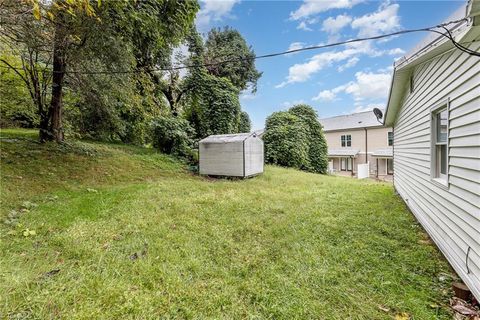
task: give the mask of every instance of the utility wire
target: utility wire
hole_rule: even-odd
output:
[[[352,39],[344,41],[321,45],[307,47],[268,54],[251,57],[241,57],[224,60],[216,62],[200,64],[194,64],[178,66],[174,66],[169,68],[160,68],[144,69],[109,71],[66,71],[67,74],[126,74],[144,72],[169,71],[214,66],[228,63],[255,60],[280,56],[300,52],[339,46],[363,41],[376,40],[399,35],[418,32],[433,32],[445,37],[451,41],[455,47],[462,51],[474,56],[480,57],[480,53],[465,47],[454,40],[453,36],[447,26],[469,20],[465,18],[457,20],[448,22],[425,28],[403,30],[391,33],[376,36]],[[443,33],[434,29],[443,29],[447,32]],[[15,68],[13,69],[23,70],[19,68]],[[60,72],[55,70],[52,72]]]

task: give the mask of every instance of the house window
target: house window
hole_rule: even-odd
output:
[[[351,158],[341,158],[341,171],[352,171],[353,163],[353,159]]]
[[[433,178],[442,180],[445,182],[447,181],[448,161],[448,113],[447,106],[445,105],[437,109],[432,112],[432,144],[433,142],[432,151],[432,174]]]
[[[351,147],[351,135],[342,135],[341,138],[341,146],[344,147]]]
[[[388,146],[393,146],[393,132],[388,132]]]

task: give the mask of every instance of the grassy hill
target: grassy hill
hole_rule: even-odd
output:
[[[66,319],[175,318],[388,319],[397,316],[412,316],[416,319],[449,318],[448,303],[451,270],[389,184],[318,175],[268,166],[264,175],[249,180],[218,180],[199,177],[189,172],[182,163],[149,149],[120,145],[79,141],[62,146],[37,144],[35,132],[23,130],[1,130],[1,157],[0,296],[0,318],[62,318]]]

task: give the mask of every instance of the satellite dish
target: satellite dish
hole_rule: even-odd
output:
[[[379,108],[375,108],[374,107],[373,112],[375,115],[378,121],[383,118],[383,114],[382,112]]]

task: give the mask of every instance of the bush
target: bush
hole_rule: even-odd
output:
[[[265,148],[265,158],[266,162],[283,166],[304,169],[310,166],[308,157],[307,128],[300,118],[288,112],[276,112],[267,118],[266,123],[265,133],[263,137]]]
[[[242,133],[247,133],[251,131],[251,122],[248,113],[244,111],[242,111],[240,115],[239,132]]]
[[[152,124],[152,128],[153,146],[162,152],[191,160],[195,160],[195,155],[192,148],[194,143],[192,138],[195,133],[193,128],[189,125],[188,121],[182,118],[161,116],[155,119]]]
[[[328,168],[328,149],[321,125],[318,120],[318,116],[315,110],[310,106],[303,104],[290,108],[288,112],[297,116],[303,121],[307,128],[307,139],[309,147],[309,165],[308,171],[319,173],[326,173]]]
[[[301,169],[307,171],[319,173],[326,173],[328,168],[327,145],[321,125],[318,121],[316,111],[311,107],[307,105],[298,105],[291,108],[287,111],[274,113],[267,119],[264,137],[266,162]]]

